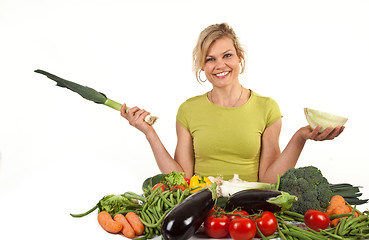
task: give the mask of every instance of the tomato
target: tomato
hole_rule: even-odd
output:
[[[271,212],[267,211],[264,211],[259,218],[256,219],[255,222],[261,233],[265,236],[269,236],[273,234],[277,231],[278,224],[276,216]],[[256,235],[259,237],[261,237],[258,231],[257,231]]]
[[[326,213],[319,211],[311,209],[307,211],[306,212],[304,216],[304,221],[307,227],[308,227],[316,231],[324,230],[325,229],[329,226],[330,222],[329,216]]]
[[[155,188],[160,188],[162,191],[163,193],[167,187],[167,185],[162,183],[156,183],[158,184],[154,185],[153,190],[157,189]]]
[[[251,219],[243,217],[241,218],[237,218],[231,221],[229,225],[229,233],[231,237],[235,240],[249,240],[255,237],[256,231],[256,227],[255,223]]]
[[[183,192],[186,188],[180,185],[176,185],[178,186],[175,186],[170,189],[171,191],[175,191],[179,189],[181,189]]]
[[[241,218],[242,217],[238,215],[246,216],[250,215],[245,211],[236,211],[234,212],[232,213],[234,214],[238,214],[236,215],[228,215],[228,217],[231,221],[237,218]]]
[[[224,215],[217,217],[218,216],[209,215],[206,219],[204,223],[204,226],[205,232],[209,237],[214,238],[223,238],[227,236],[228,234],[228,229],[230,221],[228,217]]]

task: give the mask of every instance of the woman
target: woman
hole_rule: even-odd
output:
[[[130,124],[144,133],[151,147],[160,170],[164,173],[168,173],[172,171],[184,172],[188,178],[195,174],[206,176],[216,176],[221,175],[226,179],[232,178],[234,173],[239,174],[240,178],[249,181],[276,183],[277,175],[281,175],[287,170],[295,165],[306,141],[310,139],[315,140],[326,140],[335,138],[343,131],[344,127],[329,128],[319,134],[320,127],[313,129],[308,126],[302,127],[295,133],[282,153],[279,147],[279,139],[281,128],[281,114],[277,103],[272,98],[264,97],[241,85],[238,76],[244,71],[245,63],[244,52],[233,30],[226,23],[212,25],[201,32],[196,46],[193,52],[194,69],[197,79],[201,82],[200,73],[204,72],[207,80],[212,84],[212,90],[202,95],[190,98],[179,107],[176,124],[177,142],[174,158],[165,149],[153,127],[144,122],[144,118],[151,113],[137,107],[131,108],[126,114],[126,108],[124,104],[121,110],[121,115],[128,120]]]

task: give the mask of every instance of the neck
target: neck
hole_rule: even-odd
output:
[[[234,107],[238,105],[242,97],[244,90],[241,84],[237,84],[237,85],[232,87],[226,88],[214,88],[209,92],[208,97],[211,102],[217,105],[225,107]]]

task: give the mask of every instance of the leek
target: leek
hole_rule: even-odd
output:
[[[94,102],[98,104],[103,104],[116,110],[119,111],[121,110],[122,104],[121,104],[110,99],[106,97],[106,95],[100,92],[99,92],[92,88],[85,86],[83,86],[74,82],[66,80],[45,71],[41,70],[35,70],[36,73],[40,73],[53,80],[57,83],[56,86],[66,88],[72,91],[77,93],[86,99]],[[150,125],[154,124],[158,117],[147,115],[144,120]],[[126,111],[130,110],[129,109],[128,106]]]

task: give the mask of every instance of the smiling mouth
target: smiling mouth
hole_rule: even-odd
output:
[[[217,77],[223,77],[229,74],[231,72],[229,71],[225,72],[223,72],[215,74]]]

